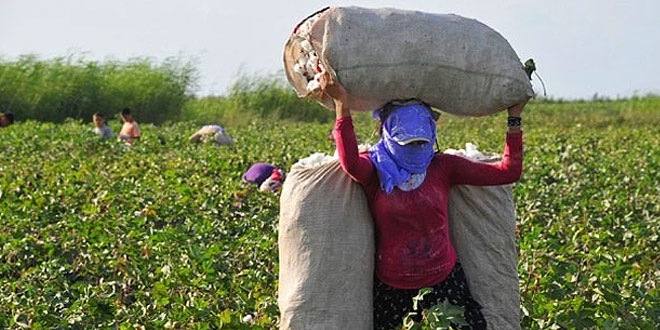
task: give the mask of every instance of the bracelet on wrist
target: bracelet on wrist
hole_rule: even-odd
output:
[[[522,122],[522,121],[521,117],[519,117],[509,116],[507,119],[507,126],[510,127],[520,127]]]

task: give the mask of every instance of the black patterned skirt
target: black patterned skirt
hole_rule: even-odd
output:
[[[446,279],[432,287],[432,292],[426,295],[423,300],[418,303],[418,314],[412,318],[418,323],[421,319],[420,312],[446,300],[451,304],[465,307],[464,317],[469,325],[460,328],[476,330],[487,329],[486,321],[481,311],[482,307],[472,298],[461,264],[457,262],[452,271]],[[418,295],[420,289],[396,289],[374,278],[374,330],[385,330],[400,329],[405,316],[409,312],[413,312],[413,302],[412,298]]]

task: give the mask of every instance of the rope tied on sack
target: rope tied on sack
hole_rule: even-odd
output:
[[[544,94],[544,97],[547,97],[546,87],[540,75],[538,75],[534,60],[531,58],[524,62],[523,67],[526,73],[530,80],[532,79],[531,77],[532,73],[538,78],[542,85]]]

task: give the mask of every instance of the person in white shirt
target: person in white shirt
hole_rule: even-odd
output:
[[[189,141],[194,142],[198,142],[202,141],[204,142],[208,142],[212,141],[221,146],[224,145],[233,145],[234,142],[232,138],[227,135],[225,129],[218,125],[205,125],[199,130],[191,136],[190,135]]]
[[[108,125],[107,125],[105,120],[102,114],[98,112],[94,114],[93,115],[92,120],[95,125],[94,132],[100,137],[106,139],[115,137],[114,136],[112,132],[112,131]]]

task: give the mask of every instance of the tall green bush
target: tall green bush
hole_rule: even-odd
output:
[[[0,111],[13,111],[19,119],[32,119],[42,121],[62,122],[66,118],[76,118],[89,119],[93,113],[100,112],[109,117],[123,107],[133,108],[138,121],[159,123],[169,119],[178,119],[185,102],[189,99],[198,77],[196,69],[192,62],[170,57],[159,64],[148,58],[136,58],[125,61],[112,60],[103,62],[91,61],[75,55],[44,60],[32,55],[26,55],[12,61],[0,61]]]
[[[192,100],[186,105],[183,115],[184,119],[202,123],[217,122],[236,124],[242,124],[257,119],[289,119],[297,121],[316,122],[329,122],[333,117],[333,112],[329,111],[313,101],[299,98],[284,80],[282,74],[273,74],[269,75],[258,75],[252,76],[242,75],[230,86],[228,96],[224,97],[213,96]]]

